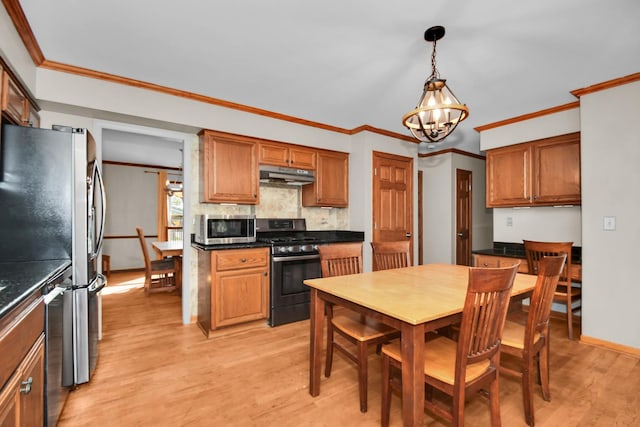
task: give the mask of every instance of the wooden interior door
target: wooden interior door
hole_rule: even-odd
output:
[[[411,158],[373,151],[373,234],[372,238],[373,242],[387,241],[412,240],[413,234],[413,159]],[[414,245],[410,244],[412,250]],[[411,258],[413,260],[413,252]]]
[[[466,170],[456,169],[456,264],[471,266],[471,235],[472,213],[472,172]]]

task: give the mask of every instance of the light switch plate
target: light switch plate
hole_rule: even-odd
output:
[[[603,219],[603,230],[608,231],[614,231],[616,228],[616,217],[614,216],[604,216]]]

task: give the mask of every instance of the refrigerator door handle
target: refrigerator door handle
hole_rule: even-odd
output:
[[[106,285],[107,281],[106,277],[102,274],[98,273],[96,279],[90,284],[89,288],[89,292],[93,293],[97,293],[101,291]]]
[[[96,177],[98,180],[100,188],[101,204],[101,223],[100,230],[98,238],[97,253],[99,253],[102,247],[104,235],[106,219],[106,193],[104,185],[104,181],[102,175],[101,168],[97,164],[95,165],[96,171]]]

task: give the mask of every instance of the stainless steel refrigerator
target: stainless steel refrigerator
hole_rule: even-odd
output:
[[[107,281],[98,271],[98,258],[102,243],[106,205],[104,187],[99,166],[96,160],[96,143],[87,130],[58,126],[51,130],[3,124],[1,132],[0,195],[0,255],[4,261],[28,264],[33,261],[71,259],[73,278],[64,285],[63,314],[51,318],[49,322],[62,322],[62,325],[48,325],[62,328],[62,384],[47,384],[48,389],[73,387],[89,381],[97,363],[99,324],[99,292]],[[54,364],[59,363],[45,345],[46,370],[59,369]],[[47,407],[48,412],[62,409]]]

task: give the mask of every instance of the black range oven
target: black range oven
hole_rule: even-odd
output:
[[[271,247],[270,313],[268,322],[269,326],[276,326],[309,318],[310,300],[310,289],[303,283],[305,279],[321,277],[320,260],[317,245],[322,242],[316,238],[305,235],[306,224],[304,219],[257,219],[257,241],[270,243]]]

